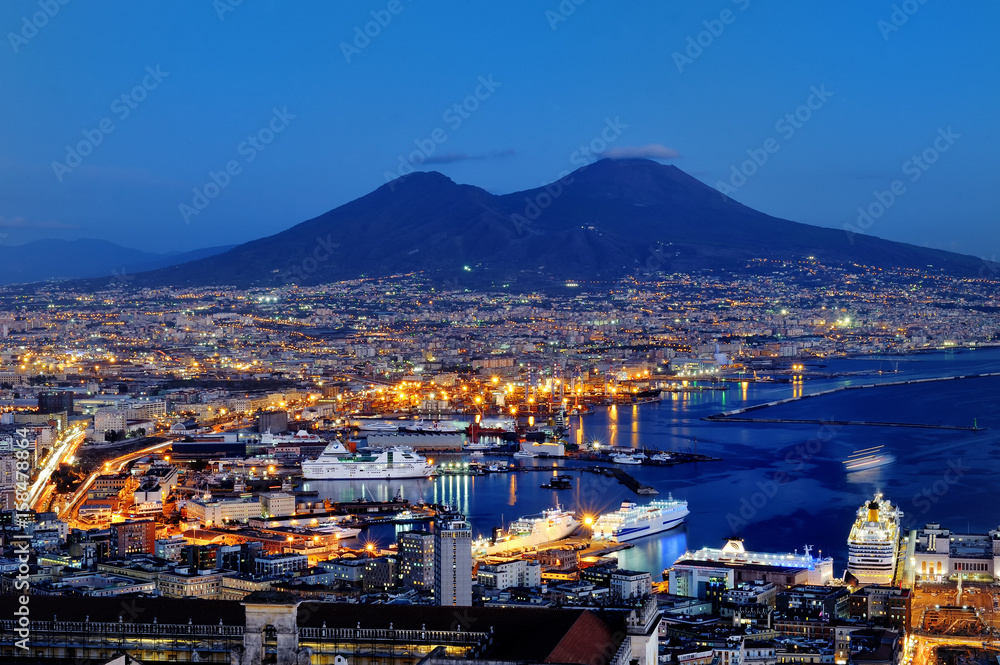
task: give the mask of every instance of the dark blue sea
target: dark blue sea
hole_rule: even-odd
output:
[[[634,541],[635,547],[617,554],[623,567],[651,571],[655,577],[688,549],[721,545],[727,537],[742,536],[748,549],[778,552],[802,551],[804,544],[833,557],[838,574],[846,567],[846,541],[856,508],[878,488],[904,511],[903,526],[914,529],[932,521],[956,531],[984,532],[1000,525],[1000,376],[847,390],[752,412],[752,417],[944,424],[987,428],[981,431],[806,424],[722,423],[702,420],[709,414],[844,386],[862,386],[922,378],[1000,372],[1000,350],[962,350],[954,352],[827,361],[825,373],[862,372],[837,378],[809,380],[793,384],[771,383],[736,384],[728,391],[680,394],[656,404],[608,408],[574,419],[569,440],[659,450],[688,450],[723,458],[719,461],[665,467],[629,466],[626,470],[644,483],[688,501],[691,512],[686,525],[671,532]],[[471,519],[475,532],[487,535],[493,527],[562,502],[564,507],[592,514],[615,509],[626,499],[642,500],[616,481],[588,473],[574,473],[574,489],[565,492],[539,488],[549,474],[540,472],[365,483],[365,495],[387,500],[400,491],[407,499],[454,503]],[[881,445],[897,459],[893,464],[861,472],[846,473],[843,462],[852,452]],[[361,484],[348,481],[315,481],[308,486],[335,500],[351,500],[361,495]],[[385,546],[395,537],[393,526],[373,527],[366,536]],[[560,472],[588,464],[558,461]],[[552,467],[553,460],[519,460],[523,463]]]

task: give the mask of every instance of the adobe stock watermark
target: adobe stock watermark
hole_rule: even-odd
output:
[[[531,224],[563,193],[565,187],[575,182],[569,170],[562,170],[555,181],[542,186],[543,191],[539,192],[532,197],[525,197],[525,208],[521,214],[515,213],[509,217],[519,235]],[[606,116],[604,126],[592,140],[579,146],[569,157],[570,164],[584,168],[597,161],[608,148],[610,144],[616,141],[629,126],[616,115],[614,119]]]
[[[280,109],[274,107],[270,118],[264,126],[241,142],[235,148],[236,153],[244,159],[242,163],[237,159],[230,159],[218,172],[209,170],[206,182],[202,185],[194,187],[191,202],[179,204],[178,210],[185,223],[190,223],[191,218],[198,215],[231,184],[232,180],[243,172],[244,164],[249,164],[274,141],[277,135],[284,131],[296,116],[288,112],[287,105]]]
[[[370,11],[373,20],[366,22],[363,26],[359,25],[355,26],[353,39],[350,43],[341,41],[339,47],[347,63],[351,63],[353,58],[358,55],[371,44],[372,40],[379,36],[383,30],[392,22],[394,16],[399,15],[405,8],[401,0],[390,0],[384,9]]]
[[[973,470],[968,466],[964,465],[960,458],[957,462],[950,459],[942,478],[935,481],[928,487],[924,487],[912,497],[912,502],[915,507],[920,508],[920,512],[925,515],[931,508],[935,504],[950,491],[951,487],[957,484],[967,472]]]
[[[316,272],[321,264],[329,260],[341,245],[332,240],[332,234],[327,234],[326,237],[316,237],[316,244],[311,253],[301,260],[298,265],[292,266],[289,270],[290,272],[285,274],[286,279],[292,276],[291,272],[303,282],[307,281],[309,275]]]
[[[37,36],[40,30],[48,25],[49,21],[57,15],[62,7],[68,4],[71,0],[38,0],[37,4],[40,10],[28,15],[23,15],[18,32],[9,31],[6,36],[15,54],[19,53],[21,47],[28,44],[30,40]]]
[[[781,138],[770,137],[765,140],[760,147],[746,149],[747,159],[738,165],[732,164],[728,181],[717,181],[716,189],[726,196],[733,196],[772,156],[780,150],[781,141],[788,141],[812,118],[814,113],[822,108],[834,94],[826,88],[825,83],[818,86],[811,86],[809,95],[803,104],[799,105],[794,111],[787,113],[776,121],[774,128]]]
[[[826,443],[831,441],[842,426],[821,420],[821,425],[815,436],[804,443],[786,448],[783,460],[790,470],[779,470],[774,472],[771,477],[757,483],[758,491],[740,497],[738,511],[726,513],[726,521],[735,536],[759,515],[760,511],[778,494],[784,485],[794,480],[805,471],[807,462],[815,458]]]
[[[18,596],[18,608],[13,612],[17,622],[13,632],[20,638],[14,645],[21,650],[28,650],[28,642],[31,632],[30,609],[30,578],[31,536],[23,529],[12,537],[14,547],[13,551],[18,561],[18,567],[14,589],[22,594]],[[24,525],[31,510],[30,499],[30,482],[32,461],[31,442],[28,428],[16,429],[15,448],[16,469],[15,486],[15,525]]]
[[[221,22],[225,20],[227,14],[234,12],[238,6],[242,4],[243,0],[213,0],[212,5],[216,12],[217,16]]]
[[[442,112],[442,120],[452,132],[456,131],[479,109],[481,104],[490,98],[503,83],[494,80],[492,74],[477,77],[477,84],[472,92],[460,101],[453,104]],[[416,148],[407,155],[398,154],[398,165],[395,173],[387,170],[384,174],[387,184],[399,177],[411,173],[434,155],[437,151],[438,147],[448,141],[449,135],[443,127],[438,127],[429,132],[426,138],[413,140]]]
[[[866,231],[880,218],[908,191],[906,183],[903,179],[896,179],[891,182],[886,190],[873,190],[873,201],[867,205],[858,207],[858,216],[855,223],[845,222],[844,227],[850,243],[854,244],[855,236]],[[901,165],[901,172],[912,184],[920,179],[938,160],[943,153],[948,151],[961,136],[953,132],[950,125],[947,129],[937,128],[938,135],[929,146],[918,154],[914,154]]]
[[[893,4],[889,19],[878,19],[876,26],[882,35],[883,40],[887,42],[892,34],[898,31],[908,22],[911,17],[917,13],[922,6],[926,4],[927,0],[905,0],[898,4]]]
[[[679,73],[683,73],[686,67],[692,64],[704,54],[705,50],[712,46],[717,38],[723,34],[727,27],[735,22],[738,15],[730,7],[722,10],[717,18],[709,19],[701,22],[705,29],[692,36],[687,37],[684,52],[674,51],[671,57]],[[751,5],[751,0],[732,0],[733,4],[737,5],[740,11],[744,11]]]
[[[64,161],[52,161],[52,168],[57,180],[61,183],[65,175],[70,173],[82,164],[84,159],[93,153],[97,146],[117,128],[112,117],[105,117],[99,121],[94,129],[83,129],[82,133],[84,138],[74,145],[65,145],[66,153]],[[123,121],[129,117],[147,97],[149,93],[158,88],[165,78],[169,77],[169,72],[163,72],[158,63],[155,67],[149,66],[145,67],[146,74],[139,83],[130,90],[116,97],[110,104],[110,111],[117,117],[118,121]]]
[[[578,7],[586,2],[586,0],[561,0],[555,10],[550,9],[545,11],[544,15],[550,26],[551,30],[555,31],[559,26],[559,24],[565,22],[569,17],[573,15]]]

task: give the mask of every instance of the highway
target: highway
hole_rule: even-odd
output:
[[[44,465],[38,469],[38,475],[29,489],[28,496],[28,502],[30,507],[35,510],[39,510],[48,501],[51,490],[49,483],[52,475],[59,465],[73,456],[84,439],[84,431],[80,426],[63,432],[56,440],[51,449],[50,454]]]
[[[86,498],[88,489],[92,486],[98,475],[110,473],[118,473],[122,471],[126,464],[149,454],[163,450],[171,445],[172,441],[166,441],[118,457],[108,461],[99,469],[93,472],[64,502],[60,517],[66,520],[73,520],[79,504]]]

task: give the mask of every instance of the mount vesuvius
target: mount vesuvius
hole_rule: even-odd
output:
[[[496,196],[478,187],[457,184],[438,172],[416,172],[385,184],[369,194],[274,235],[240,245],[222,254],[134,276],[134,285],[161,286],[316,284],[360,277],[422,272],[433,279],[459,279],[462,285],[484,286],[505,284],[533,287],[556,280],[601,281],[652,271],[685,271],[707,267],[740,270],[751,258],[802,259],[810,256],[827,263],[851,262],[880,267],[936,268],[955,275],[975,275],[983,261],[974,257],[775,218],[742,205],[674,167],[640,159],[620,160],[602,159],[542,188]]]

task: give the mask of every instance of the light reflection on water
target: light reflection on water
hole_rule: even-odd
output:
[[[596,407],[593,414],[572,418],[568,440],[663,450],[690,450],[721,457],[723,461],[666,467],[631,467],[626,470],[645,484],[690,502],[691,513],[681,530],[636,541],[635,547],[618,555],[624,567],[650,570],[656,576],[687,548],[719,547],[728,536],[744,536],[750,549],[791,553],[807,542],[833,556],[839,573],[844,568],[847,535],[856,508],[878,488],[904,510],[904,528],[918,528],[927,522],[940,521],[947,528],[988,530],[1000,522],[993,489],[1000,470],[1000,405],[993,397],[1000,388],[1000,379],[977,379],[843,392],[781,406],[780,417],[953,423],[971,425],[974,417],[986,432],[878,427],[840,427],[824,438],[815,453],[800,462],[789,454],[824,431],[815,425],[716,423],[701,420],[708,414],[836,387],[978,372],[1000,371],[1000,351],[979,351],[961,354],[939,354],[894,359],[902,373],[840,377],[794,383],[733,383],[729,392],[671,393],[660,403],[641,406]],[[549,474],[537,473],[364,482],[366,495],[389,501],[401,487],[407,499],[451,503],[467,514],[477,536],[520,516],[536,513],[560,501],[566,508],[584,511],[614,510],[625,499],[637,499],[626,487],[588,473],[573,473],[572,491],[541,490]],[[895,464],[847,474],[842,463],[852,452],[879,444],[896,457]],[[360,496],[362,483],[347,481],[310,481],[306,486],[335,501],[350,501]],[[792,479],[745,518],[739,517],[741,506],[778,472],[790,473]],[[932,501],[918,500],[921,490],[938,487],[950,461],[963,465],[965,476]],[[877,358],[828,362],[829,368],[843,371],[878,368]],[[386,543],[393,538],[396,527],[389,525],[371,531]],[[551,466],[551,461],[518,460],[518,465]],[[569,469],[587,464],[568,463]]]

